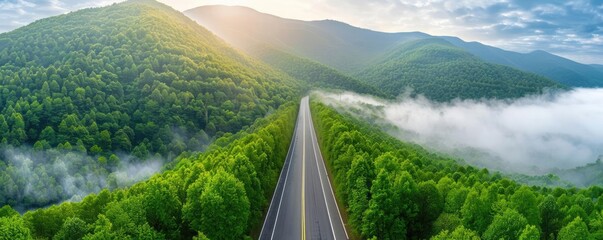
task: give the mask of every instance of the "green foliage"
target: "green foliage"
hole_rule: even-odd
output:
[[[369,85],[325,65],[271,48],[266,47],[254,51],[252,54],[262,60],[274,67],[283,71],[291,76],[308,83],[313,87],[322,88],[332,88],[353,91],[357,93],[375,95],[373,96],[388,97],[384,93],[377,89],[373,86]]]
[[[513,239],[518,239],[524,229],[528,224],[526,218],[516,211],[512,209],[507,209],[501,214],[495,216],[492,222],[483,235],[483,240]]]
[[[432,232],[431,227],[434,222],[441,214],[443,210],[444,206],[444,200],[441,194],[437,188],[435,182],[431,180],[419,184],[419,189],[417,196],[418,197],[417,202],[419,207],[419,211],[417,215],[417,219],[419,227],[420,228],[415,231],[419,233],[429,234]],[[421,237],[426,237],[429,235],[425,235]]]
[[[319,141],[325,161],[333,172],[334,184],[340,189],[335,193],[347,208],[350,228],[362,238],[396,239],[427,238],[439,235],[438,239],[476,239],[479,235],[486,239],[517,239],[524,233],[526,239],[533,239],[537,235],[545,239],[555,239],[565,218],[568,224],[578,217],[588,226],[587,230],[603,235],[603,218],[600,213],[603,208],[603,188],[574,189],[535,187],[527,187],[495,173],[460,165],[454,160],[431,153],[416,145],[402,142],[349,115],[342,115],[320,103],[312,102],[312,110]],[[452,236],[456,230],[462,228],[457,235]]]
[[[422,94],[430,99],[438,101],[448,101],[456,98],[465,99],[497,98],[498,99],[515,98],[527,95],[540,93],[546,88],[564,88],[559,84],[553,81],[537,75],[520,71],[506,66],[486,63],[460,48],[454,46],[445,40],[436,38],[428,38],[404,43],[389,54],[384,56],[366,69],[358,74],[358,78],[391,95],[397,95],[405,92],[407,88],[414,90],[413,94]]]
[[[4,217],[0,217],[0,240],[28,240],[33,239],[31,235],[29,230],[21,217],[17,215],[18,216]]]
[[[481,234],[485,232],[492,219],[490,210],[491,208],[487,201],[476,191],[472,190],[468,195],[463,206],[461,210],[462,221],[464,226],[477,232]]]
[[[63,224],[63,225],[57,234],[53,238],[53,240],[75,240],[82,239],[88,232],[88,227],[86,223],[82,220],[76,217],[68,218]]]
[[[20,214],[15,210],[8,205],[6,205],[1,208],[0,209],[0,218],[7,217],[19,216]]]
[[[547,239],[555,239],[559,230],[560,230],[562,221],[563,214],[559,208],[555,199],[552,195],[547,195],[543,201],[541,202],[539,206],[541,222],[542,236]]]
[[[540,225],[540,213],[538,207],[537,209],[538,204],[536,196],[530,188],[526,186],[522,186],[521,188],[516,191],[511,197],[511,203],[514,209],[515,209],[521,214],[525,217],[529,224],[536,226]]]
[[[129,1],[101,8],[87,9],[41,20],[22,28],[0,35],[0,141],[15,146],[29,145],[40,151],[56,148],[68,151],[77,151],[107,161],[100,165],[87,162],[79,169],[67,169],[82,176],[94,172],[105,176],[120,163],[111,154],[116,151],[130,153],[141,161],[156,154],[171,160],[184,151],[204,149],[212,139],[228,132],[237,132],[297,96],[302,85],[290,77],[242,54],[227,46],[224,42],[177,11],[154,1]],[[28,186],[16,172],[19,167],[2,156],[0,160],[9,166],[0,168],[0,179],[12,184],[10,188],[0,188],[0,205],[20,203],[26,209],[44,206],[66,200],[72,196],[61,188],[59,178],[50,174],[45,181],[51,191],[46,198],[22,197]]]
[[[519,237],[519,240],[540,240],[540,231],[533,225],[527,225],[524,229]]]
[[[209,147],[207,151],[180,158],[174,166],[146,181],[140,182],[128,188],[111,191],[106,190],[87,196],[80,202],[74,203],[68,202],[46,208],[27,212],[23,217],[25,224],[35,239],[70,239],[70,237],[88,239],[190,239],[194,237],[201,239],[242,239],[261,223],[262,215],[256,212],[265,210],[268,206],[268,200],[276,184],[293,132],[297,111],[297,105],[288,104],[266,118],[257,120],[255,124],[236,134],[224,136]]]
[[[183,209],[184,219],[191,222],[191,226],[194,230],[201,231],[210,239],[234,239],[241,236],[247,228],[247,222],[250,212],[249,201],[247,197],[243,183],[232,175],[223,171],[220,170],[211,176],[208,174],[197,179],[187,190],[187,197],[190,201],[186,203]]]
[[[462,226],[458,227],[454,231],[450,232],[447,230],[445,230],[439,234],[431,238],[431,240],[446,240],[450,239],[459,240],[480,240],[480,239],[479,235],[475,232],[471,230],[467,229]]]
[[[580,217],[576,217],[576,218],[560,230],[559,233],[558,239],[561,240],[590,240],[590,234],[586,224],[584,222]]]

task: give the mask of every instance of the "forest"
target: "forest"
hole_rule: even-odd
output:
[[[261,226],[263,214],[276,183],[287,152],[297,115],[298,105],[287,104],[269,116],[258,120],[248,128],[235,134],[227,134],[212,143],[205,152],[192,154],[179,158],[172,168],[128,188],[122,188],[112,191],[105,189],[96,194],[89,195],[80,202],[67,202],[46,208],[29,211],[22,216],[8,205],[0,209],[0,239],[185,239],[236,239],[249,238],[248,234]]]
[[[413,96],[420,94],[432,100],[445,102],[455,99],[504,99],[517,98],[532,94],[539,94],[546,90],[566,89],[566,87],[556,82],[538,75],[525,72],[501,65],[487,63],[442,39],[433,38],[407,42],[400,45],[396,49],[377,60],[371,65],[357,74],[357,78],[371,85],[377,86],[381,90],[391,95],[396,96],[412,89]]]
[[[71,198],[71,194],[61,187],[63,180],[54,167],[64,161],[64,153],[77,152],[78,164],[68,165],[65,171],[74,176],[76,182],[86,181],[86,174],[93,173],[111,182],[110,173],[122,167],[122,157],[134,163],[152,159],[172,160],[184,151],[202,150],[214,139],[226,133],[236,132],[299,95],[303,83],[239,53],[209,32],[175,10],[154,1],[130,1],[102,8],[87,9],[38,21],[28,26],[0,35],[0,151],[0,180],[4,183],[0,187],[0,205],[8,204],[25,209],[44,206]],[[42,156],[46,160],[25,164],[21,161],[12,161],[11,149],[18,149]],[[89,192],[111,185],[93,182],[91,186],[81,186]],[[32,173],[35,185],[29,186],[27,180],[32,176],[20,174],[23,169]]]
[[[508,239],[603,239],[603,188],[595,186],[587,188],[552,188],[523,185],[504,177],[499,173],[491,173],[487,170],[457,164],[454,160],[427,151],[417,145],[401,142],[378,129],[347,115],[341,115],[331,108],[314,100],[311,106],[317,132],[323,155],[333,175],[337,198],[347,209],[349,225],[356,235],[364,239],[481,239],[489,240]]]
[[[314,61],[300,57],[268,47],[257,47],[250,53],[263,61],[295,78],[305,82],[315,89],[334,89],[347,90],[363,94],[368,94],[381,97],[393,97],[384,93],[373,86],[362,82],[330,67]]]
[[[179,12],[153,0],[133,0],[105,7],[86,9],[37,21],[27,26],[0,35],[0,234],[0,239],[252,239],[257,237],[292,138],[301,96],[311,88],[338,88],[384,97],[395,97],[409,88],[433,100],[446,101],[454,99],[513,98],[567,87],[542,77],[503,66],[486,63],[446,42],[430,39],[404,44],[357,76],[350,77],[320,63],[276,50],[263,52],[257,60],[241,53]],[[335,193],[354,237],[360,239],[546,239],[603,239],[603,188],[595,186],[586,188],[539,187],[522,184],[499,173],[461,164],[454,159],[430,152],[417,145],[399,141],[367,123],[338,112],[322,103],[313,100],[311,107],[321,149],[334,184]],[[597,173],[603,164],[599,162],[566,172],[570,175]]]

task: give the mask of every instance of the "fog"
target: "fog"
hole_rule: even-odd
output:
[[[365,119],[379,124],[391,134],[401,139],[414,142],[428,148],[463,158],[470,163],[502,170],[511,170],[522,173],[544,173],[556,168],[562,169],[585,165],[596,161],[603,152],[603,89],[576,89],[568,92],[552,93],[507,101],[499,100],[457,100],[450,103],[436,103],[422,97],[414,98],[403,96],[394,101],[383,100],[350,93],[330,93],[320,92],[316,94],[326,103],[334,106],[340,111],[347,111]]]
[[[154,174],[160,171],[165,161],[157,157],[144,160],[139,160],[129,155],[119,155],[119,163],[112,165],[107,165],[99,162],[96,157],[92,157],[80,152],[57,150],[35,150],[29,147],[5,147],[0,150],[0,179],[3,183],[0,189],[0,205],[9,204],[18,211],[24,211],[33,208],[41,207],[64,201],[78,201],[90,193],[98,192],[104,188],[112,189],[131,185],[139,181],[147,179]]]

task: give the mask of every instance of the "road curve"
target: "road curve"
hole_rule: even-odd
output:
[[[285,239],[337,239],[344,240],[348,239],[347,233],[334,197],[334,193],[320,151],[311,117],[308,96],[301,99],[300,108],[293,137],[286,160],[284,165],[259,237],[260,240]]]

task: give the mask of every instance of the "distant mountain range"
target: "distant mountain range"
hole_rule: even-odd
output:
[[[603,87],[603,66],[582,64],[542,51],[537,51],[529,53],[520,53],[508,51],[476,42],[467,42],[455,37],[445,37],[433,36],[419,32],[384,33],[355,27],[344,23],[331,20],[313,21],[305,21],[286,19],[258,12],[252,9],[244,7],[214,6],[203,6],[186,11],[185,14],[235,46],[248,52],[253,53],[256,49],[268,47],[325,64],[353,77],[373,83],[375,79],[361,79],[367,72],[376,69],[375,63],[383,63],[384,57],[398,50],[404,44],[415,40],[435,38],[442,39],[457,47],[456,51],[462,51],[474,56],[484,64],[501,65],[546,77],[568,87]],[[532,74],[519,77],[526,81],[531,81]],[[555,87],[551,84],[544,84],[548,87]],[[468,72],[466,76],[471,76],[472,72]],[[489,76],[496,78],[496,74]],[[451,62],[459,59],[450,59]]]

